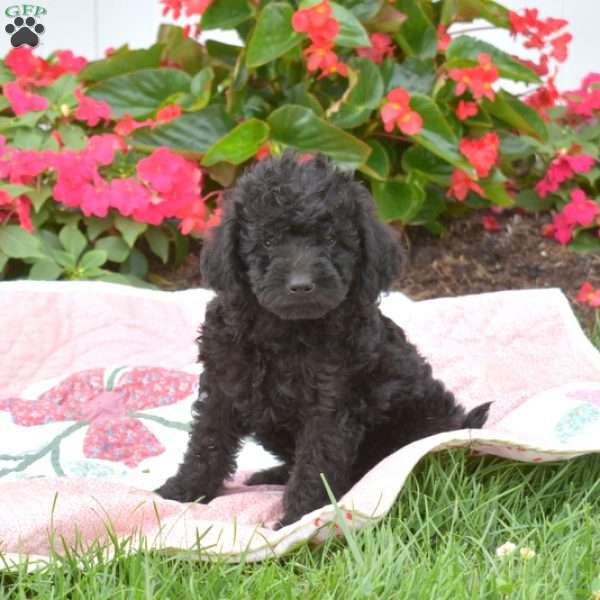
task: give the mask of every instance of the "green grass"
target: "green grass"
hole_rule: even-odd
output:
[[[591,599],[600,589],[600,454],[554,464],[522,464],[491,457],[472,458],[460,449],[426,457],[409,478],[391,515],[377,526],[353,534],[350,540],[335,540],[317,548],[303,547],[284,558],[255,564],[206,563],[170,558],[151,552],[128,553],[125,548],[116,548],[116,557],[109,560],[94,552],[79,557],[55,558],[49,566],[32,574],[21,572],[0,575],[0,598],[53,600],[146,599],[220,599],[360,600],[370,598],[419,600],[500,599],[556,600]],[[500,559],[495,550],[508,541],[534,550],[537,555],[526,561],[518,552]],[[600,349],[600,312],[590,338]]]

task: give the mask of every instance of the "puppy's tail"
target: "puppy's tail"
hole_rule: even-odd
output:
[[[489,408],[492,402],[488,402],[478,406],[467,413],[463,422],[463,428],[481,428],[485,423],[488,417]]]

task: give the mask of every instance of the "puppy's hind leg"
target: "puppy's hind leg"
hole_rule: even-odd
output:
[[[255,473],[244,483],[249,486],[256,485],[268,484],[283,485],[287,483],[290,476],[291,465],[289,463],[285,463]]]

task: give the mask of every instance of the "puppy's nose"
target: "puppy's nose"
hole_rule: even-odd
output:
[[[310,275],[306,274],[294,274],[290,276],[288,283],[287,289],[290,294],[305,295],[312,293],[315,289],[315,285]]]

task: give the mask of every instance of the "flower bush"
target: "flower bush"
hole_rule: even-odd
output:
[[[43,60],[24,47],[9,52],[1,66],[0,263],[1,277],[117,279],[140,282],[147,277],[149,251],[165,262],[184,259],[189,236],[201,236],[219,217],[220,191],[231,185],[246,164],[291,147],[302,153],[324,152],[345,168],[355,170],[372,191],[382,218],[403,225],[422,225],[437,233],[443,231],[442,217],[470,209],[518,207],[529,210],[556,209],[554,225],[546,234],[580,239],[598,224],[588,197],[594,191],[587,182],[595,168],[585,145],[566,145],[556,130],[578,118],[586,129],[600,103],[592,80],[586,84],[585,98],[550,122],[559,95],[553,84],[557,65],[565,60],[570,39],[564,20],[540,17],[534,9],[515,14],[492,0],[279,0],[161,0],[166,15],[199,18],[193,26],[162,25],[156,44],[147,49],[112,48],[104,59],[89,63],[65,50]],[[524,61],[472,36],[465,25],[477,18],[512,32],[526,47],[539,50],[539,61]],[[236,29],[241,45],[196,40],[199,30]],[[501,88],[503,79],[524,82],[537,88],[523,99]],[[484,227],[497,229],[493,215],[485,216]]]

